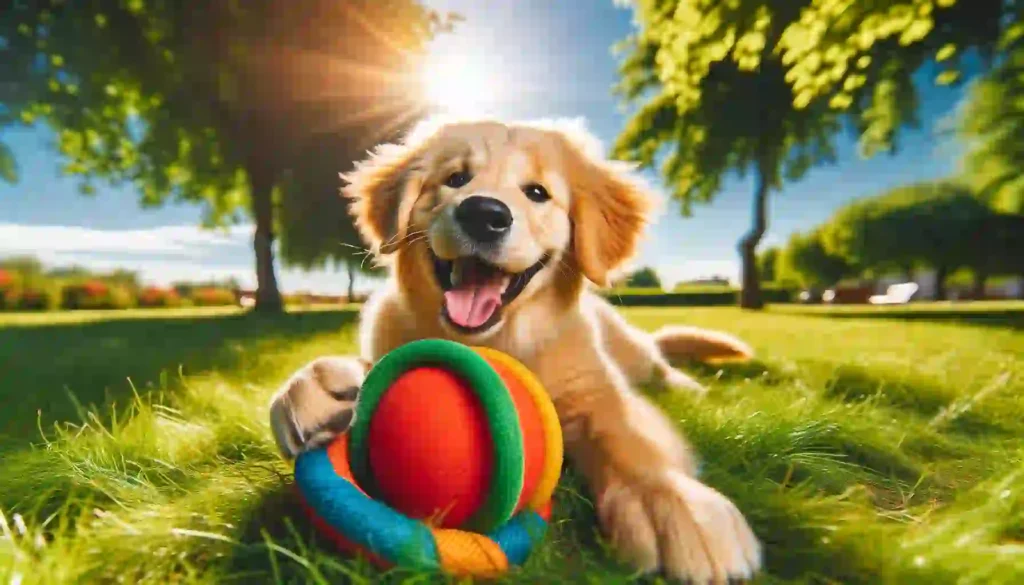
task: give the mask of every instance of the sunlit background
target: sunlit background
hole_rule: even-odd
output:
[[[460,116],[492,116],[515,119],[562,116],[584,117],[592,131],[608,144],[622,127],[625,117],[610,89],[617,77],[611,46],[632,31],[631,12],[608,1],[566,2],[519,0],[512,2],[481,2],[477,0],[435,0],[426,4],[440,11],[455,11],[465,16],[454,32],[435,39],[421,70],[423,98],[442,112]],[[55,178],[59,160],[52,147],[53,136],[38,128],[6,135],[22,168],[22,180],[15,186],[0,183],[0,254],[33,254],[49,265],[75,264],[99,270],[121,268],[138,271],[144,281],[163,285],[177,280],[234,277],[246,288],[255,286],[250,226],[239,226],[218,233],[197,229],[201,212],[196,206],[172,204],[160,209],[140,210],[133,188],[104,188],[92,198],[79,196],[73,179]],[[770,198],[770,230],[761,248],[784,241],[790,232],[821,223],[838,206],[851,199],[905,183],[952,174],[958,155],[952,141],[935,136],[936,126],[926,123],[921,129],[908,133],[899,156],[859,160],[851,138],[840,142],[840,165],[813,170],[804,181],[788,185],[782,196]],[[750,222],[751,179],[734,177],[711,205],[697,207],[693,219],[682,219],[672,204],[654,227],[638,262],[655,267],[667,288],[677,282],[720,275],[736,281],[739,267],[735,244]],[[330,271],[303,272],[279,267],[280,288],[286,292],[302,290],[330,294],[344,293],[347,284],[344,274]],[[952,113],[963,93],[924,91],[921,120],[941,120],[943,114]],[[377,284],[364,278],[357,287],[364,291]]]

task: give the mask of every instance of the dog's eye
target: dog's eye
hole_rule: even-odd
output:
[[[538,203],[548,201],[551,197],[545,188],[538,184],[529,184],[522,187],[522,190],[527,197],[531,200]]]
[[[444,185],[450,188],[457,189],[462,187],[469,183],[472,177],[468,172],[462,171],[457,171],[448,176],[444,183]]]

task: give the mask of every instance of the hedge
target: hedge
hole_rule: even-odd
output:
[[[182,299],[174,289],[167,289],[151,286],[143,289],[139,294],[138,303],[139,307],[151,308],[180,307],[182,304]]]
[[[739,291],[735,289],[721,288],[715,290],[701,290],[682,292],[665,292],[658,294],[623,292],[616,290],[603,291],[604,296],[613,304],[619,306],[650,306],[654,307],[673,306],[728,306],[737,305],[739,301]],[[762,291],[762,297],[765,303],[789,303],[793,301],[796,292],[792,289],[777,287],[765,287]]]
[[[209,287],[211,288],[200,288],[192,291],[191,298],[194,306],[220,306],[235,305],[238,301],[234,292],[227,289]]]

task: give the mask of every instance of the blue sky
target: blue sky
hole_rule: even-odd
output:
[[[58,177],[60,161],[46,130],[28,129],[6,132],[1,138],[15,150],[22,180],[13,186],[0,183],[0,256],[31,252],[50,264],[77,264],[103,269],[122,267],[138,270],[146,281],[165,283],[176,279],[233,276],[251,285],[254,274],[248,226],[238,226],[224,233],[198,230],[200,210],[193,206],[171,204],[159,209],[140,209],[132,188],[102,188],[91,198],[77,193],[75,180]],[[514,2],[481,2],[477,0],[435,0],[427,3],[441,10],[455,10],[467,17],[455,34],[439,43],[439,52],[453,46],[495,79],[508,99],[495,106],[495,113],[514,119],[567,116],[585,118],[590,129],[608,145],[626,120],[621,105],[609,91],[616,78],[616,62],[609,47],[632,31],[632,12],[614,6],[611,0],[518,0]],[[812,170],[806,178],[773,195],[769,210],[769,231],[764,245],[784,242],[789,233],[816,225],[845,201],[907,182],[953,174],[959,158],[956,143],[936,133],[937,125],[956,108],[963,90],[930,90],[922,95],[922,128],[905,133],[899,155],[862,160],[857,156],[852,136],[839,137],[839,163]],[[693,217],[683,218],[671,202],[652,230],[638,262],[655,266],[667,282],[722,274],[735,280],[739,271],[735,244],[750,223],[752,179],[731,178],[712,204],[695,207]],[[345,275],[331,272],[305,273],[278,267],[283,290],[344,291]],[[472,86],[472,80],[454,76],[450,84]]]

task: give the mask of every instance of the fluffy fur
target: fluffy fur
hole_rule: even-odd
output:
[[[760,566],[760,547],[743,516],[726,497],[695,479],[694,456],[669,419],[634,390],[644,384],[702,391],[695,381],[670,365],[674,359],[748,359],[751,348],[726,334],[673,326],[650,335],[628,324],[617,311],[589,289],[588,282],[602,285],[633,256],[656,202],[650,189],[627,166],[602,158],[595,140],[578,125],[561,123],[507,124],[487,121],[434,124],[421,127],[400,144],[382,146],[345,178],[357,226],[374,251],[390,265],[391,279],[364,307],[360,332],[360,357],[322,357],[297,372],[276,394],[271,405],[271,424],[281,452],[288,457],[327,441],[350,424],[352,406],[366,370],[381,356],[404,343],[434,336],[493,347],[519,359],[540,377],[556,405],[564,430],[566,452],[592,489],[602,530],[618,551],[641,570],[660,571],[675,579],[714,583],[751,576]],[[435,269],[436,261],[457,261],[477,257],[513,276],[540,267],[517,296],[502,304],[494,322],[467,334],[441,315],[448,297]],[[473,240],[453,212],[469,196],[484,196],[504,203],[512,223],[498,243],[485,245]]]

